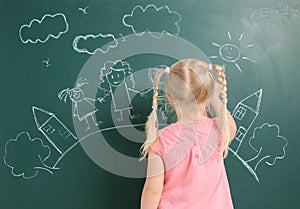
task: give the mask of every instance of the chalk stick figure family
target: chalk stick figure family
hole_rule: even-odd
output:
[[[132,119],[137,119],[141,115],[134,113],[134,108],[131,103],[133,95],[139,94],[141,97],[145,97],[145,90],[139,91],[135,89],[135,80],[133,76],[133,71],[129,64],[130,63],[120,60],[114,62],[108,60],[100,70],[99,81],[99,88],[101,96],[96,99],[90,98],[86,96],[84,91],[82,87],[89,84],[87,79],[83,79],[81,78],[76,82],[75,87],[71,88],[64,89],[58,93],[58,98],[66,103],[68,98],[70,99],[73,104],[73,117],[76,117],[80,122],[85,120],[86,124],[86,131],[90,129],[90,124],[92,120],[95,126],[101,125],[104,121],[98,121],[95,117],[95,113],[99,111],[95,106],[95,102],[105,103],[109,97],[112,103],[113,111],[119,116],[115,119],[118,123],[124,120],[123,112],[128,112],[129,118]]]

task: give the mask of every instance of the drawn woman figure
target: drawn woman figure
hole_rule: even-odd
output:
[[[114,112],[118,112],[121,116],[116,121],[123,121],[123,111],[128,111],[130,119],[135,119],[140,116],[132,114],[133,108],[131,102],[130,92],[139,93],[139,91],[132,89],[135,87],[135,83],[132,70],[128,62],[120,61],[122,60],[118,60],[114,62],[110,61],[106,62],[103,68],[101,68],[100,72],[99,81],[100,79],[99,89],[103,91],[104,95],[98,99],[100,103],[105,102],[105,97],[111,96]],[[131,83],[132,88],[129,88],[126,82],[128,76]]]
[[[94,114],[99,110],[95,108],[94,102],[97,100],[86,97],[85,98],[84,91],[80,88],[88,83],[89,82],[85,79],[80,78],[77,82],[74,88],[71,89],[67,88],[63,90],[58,93],[58,98],[66,103],[67,98],[68,98],[74,103],[73,110],[73,117],[77,117],[80,122],[84,120],[86,121],[87,125],[86,129],[84,130],[86,131],[90,129],[90,125],[88,120],[89,116],[93,121],[96,126],[101,125],[102,121],[97,122],[95,117]]]

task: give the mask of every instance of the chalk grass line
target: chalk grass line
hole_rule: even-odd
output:
[[[125,14],[122,19],[123,26],[130,27],[133,33],[138,36],[142,36],[143,35],[147,32],[153,37],[157,39],[160,39],[165,33],[172,36],[178,36],[180,32],[180,28],[179,23],[180,23],[182,19],[181,15],[177,12],[175,11],[171,11],[167,5],[159,7],[157,7],[153,4],[148,4],[144,9],[142,6],[138,5],[133,8],[131,12],[131,14]],[[176,34],[172,34],[168,32],[164,29],[163,30],[160,35],[161,36],[155,36],[152,32],[154,31],[149,31],[149,29],[144,30],[146,31],[141,32],[137,32],[134,27],[135,26],[126,23],[125,19],[128,17],[133,17],[136,9],[141,9],[141,10],[144,14],[149,7],[153,7],[157,12],[162,9],[165,8],[167,9],[169,14],[173,14],[172,13],[178,16],[179,17],[179,21],[175,22],[175,25],[177,29],[177,33]]]
[[[39,154],[38,153],[38,157],[41,163],[44,167],[35,166],[34,169],[38,169],[47,171],[48,172],[53,175],[53,172],[50,170],[53,169],[57,170],[61,168],[53,168],[45,164],[41,158]]]
[[[29,42],[33,44],[39,43],[37,42],[43,43],[47,42],[50,38],[59,39],[62,34],[67,33],[69,29],[69,25],[67,21],[66,16],[62,13],[57,13],[53,15],[48,14],[44,15],[41,20],[35,19],[31,20],[29,24],[25,24],[20,27],[19,32],[19,37],[22,42],[22,43],[27,44]],[[34,41],[30,39],[28,39],[25,41],[23,40],[22,35],[22,31],[24,27],[30,28],[34,22],[38,22],[36,23],[41,24],[47,16],[48,17],[53,18],[57,16],[62,16],[64,20],[66,28],[65,30],[61,32],[56,36],[52,34],[48,34],[45,40],[43,40],[39,39],[39,38]]]
[[[102,129],[99,130],[95,132],[89,134],[83,137],[77,141],[71,146],[63,153],[61,155],[58,159],[56,163],[55,163],[53,167],[54,169],[57,165],[69,151],[70,151],[78,144],[89,137],[95,134],[96,134],[107,131],[111,130],[120,129],[118,128],[123,128],[136,127],[145,126],[145,124],[143,123],[141,124],[135,124],[119,126],[115,126]],[[164,124],[159,124],[162,125],[166,125]]]
[[[257,175],[253,169],[253,168],[250,167],[248,163],[239,156],[238,153],[237,153],[234,151],[229,147],[229,151],[231,151],[237,159],[239,159],[241,162],[249,171],[254,177],[257,182],[259,182],[259,179]]]

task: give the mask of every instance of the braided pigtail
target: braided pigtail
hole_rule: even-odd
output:
[[[146,140],[140,149],[141,155],[141,159],[140,157],[139,161],[143,160],[147,156],[149,148],[156,140],[158,135],[158,130],[159,126],[158,122],[157,115],[158,98],[159,90],[158,86],[159,86],[160,79],[163,73],[169,71],[169,67],[165,69],[159,70],[156,75],[154,83],[153,98],[152,107],[152,111],[150,114],[146,123]]]
[[[222,152],[223,150],[223,154],[224,158],[226,158],[228,154],[228,150],[230,142],[230,132],[228,116],[227,109],[227,83],[225,74],[221,66],[217,65],[213,65],[213,68],[216,72],[218,76],[218,81],[221,85],[221,94],[222,105],[219,115],[220,113],[219,117],[220,129],[222,134],[223,140],[223,144],[224,146]]]

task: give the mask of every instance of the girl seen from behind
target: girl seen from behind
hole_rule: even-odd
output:
[[[142,160],[148,155],[147,176],[141,198],[141,209],[232,209],[233,205],[223,159],[227,156],[229,144],[235,135],[236,129],[235,123],[230,113],[227,109],[227,85],[226,78],[221,66],[209,64],[200,60],[194,59],[186,59],[177,62],[171,66],[157,72],[154,84],[153,101],[152,111],[146,124],[147,139],[141,148]],[[175,111],[177,117],[177,121],[162,129],[158,130],[159,126],[157,118],[157,103],[159,90],[163,90],[168,101]],[[165,89],[158,89],[160,79],[165,72],[166,78]],[[212,119],[211,115],[212,107],[217,116]]]

